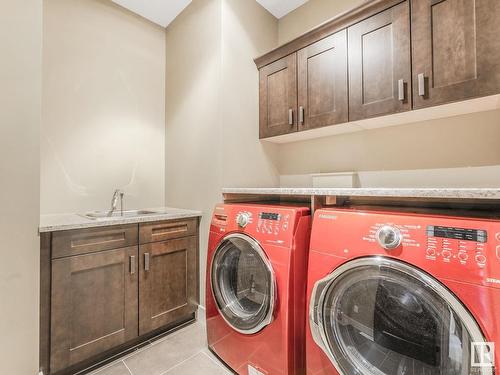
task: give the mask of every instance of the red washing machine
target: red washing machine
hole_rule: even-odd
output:
[[[308,279],[308,303],[309,315],[306,339],[307,374],[361,375],[490,375],[494,373],[494,364],[500,360],[500,221],[414,214],[324,209],[316,211],[312,230]]]
[[[278,205],[226,204],[216,206],[213,216],[209,240],[206,287],[206,322],[209,348],[238,374],[251,375],[270,374],[305,374],[305,332],[306,318],[305,303],[307,264],[311,221],[310,208]]]

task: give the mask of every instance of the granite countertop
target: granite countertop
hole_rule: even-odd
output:
[[[292,195],[311,196],[353,196],[376,197],[418,198],[465,199],[479,199],[500,200],[500,188],[225,188],[222,192],[226,194]]]
[[[85,217],[79,214],[59,214],[41,215],[40,220],[39,233],[67,230],[109,226],[115,225],[130,224],[159,221],[198,217],[202,216],[202,212],[168,207],[160,207],[158,208],[148,208],[147,210],[156,212],[154,214],[132,217],[122,217],[102,218],[94,220]]]

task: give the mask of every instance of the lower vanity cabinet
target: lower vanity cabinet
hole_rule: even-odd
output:
[[[142,335],[174,322],[196,311],[198,304],[198,275],[197,238],[193,236],[177,239],[140,245],[139,249],[140,259],[139,297],[140,301],[139,316],[139,334]]]
[[[198,217],[182,220],[173,220],[147,224],[137,224],[46,233],[41,235],[41,273],[40,370],[45,375],[73,374],[175,326],[194,319],[199,302],[198,249]],[[156,237],[147,235],[147,233],[164,233]],[[119,248],[112,248],[114,242]]]
[[[55,373],[136,338],[138,330],[138,320],[137,265],[135,261],[137,257],[137,246],[52,260],[51,324],[51,371]]]

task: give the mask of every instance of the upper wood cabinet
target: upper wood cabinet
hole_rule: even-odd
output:
[[[286,134],[297,130],[297,55],[294,53],[260,69],[260,138],[264,138],[279,135]]]
[[[268,53],[254,60],[260,71],[260,139],[341,123],[345,123],[478,97],[500,94],[500,0],[369,0]],[[276,142],[310,138],[313,133],[317,135],[336,133],[332,128],[331,132],[326,131],[312,132],[303,137],[279,138]],[[397,116],[397,121],[404,123],[405,118],[415,121],[415,116]],[[345,132],[346,126],[338,129]],[[445,107],[443,113],[450,113]]]
[[[409,5],[406,1],[348,28],[349,52],[349,119],[352,121],[370,117],[411,110],[411,103],[409,90],[411,81],[410,42],[410,20]]]
[[[55,373],[138,337],[138,309],[137,246],[57,259],[52,261],[51,329],[51,373]]]
[[[347,34],[345,30],[335,34],[298,51],[297,55],[298,67],[298,116],[299,130],[315,128],[344,122],[348,122],[348,109],[347,56]]]
[[[500,0],[412,0],[412,28],[414,99],[414,107],[418,108],[476,97],[500,93]]]

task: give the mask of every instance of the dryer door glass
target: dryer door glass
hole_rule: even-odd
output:
[[[271,322],[273,314],[275,290],[274,274],[271,265],[264,252],[257,242],[248,236],[238,234],[234,234],[225,238],[216,251],[212,262],[211,277],[212,289],[219,311],[228,324],[237,331],[246,334],[252,334],[258,332]]]
[[[471,369],[471,342],[484,342],[484,338],[476,322],[455,296],[440,283],[423,272],[404,263],[382,258],[367,258],[349,263],[340,271],[333,274],[316,290],[321,294],[318,319],[321,323],[321,338],[324,349],[341,374],[408,375],[460,375],[474,373]],[[478,374],[492,373],[487,370],[478,370]]]

